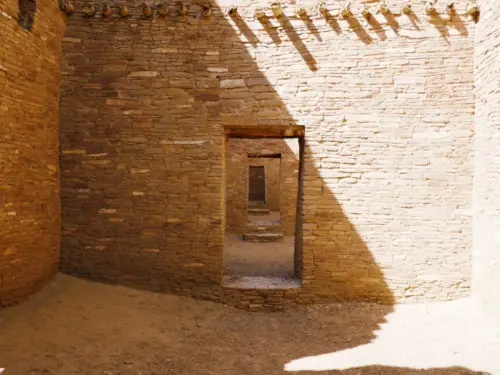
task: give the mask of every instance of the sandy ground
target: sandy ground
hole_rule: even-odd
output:
[[[226,234],[224,246],[224,275],[241,276],[292,277],[294,264],[294,236],[289,236],[285,237],[283,242],[263,243],[255,243],[243,241],[240,235],[231,233]]]
[[[183,374],[188,375],[248,375],[299,374],[336,374],[349,375],[422,374],[447,375],[482,374],[455,364],[470,359],[463,353],[442,352],[447,344],[457,351],[456,343],[467,341],[472,354],[485,351],[475,339],[463,334],[469,321],[459,320],[460,326],[453,326],[457,316],[468,310],[461,305],[434,312],[433,308],[422,310],[425,305],[404,307],[414,312],[404,320],[393,318],[401,315],[391,307],[356,304],[307,306],[276,313],[252,313],[209,302],[152,293],[80,280],[64,275],[58,275],[52,283],[21,305],[0,311],[0,368],[5,368],[3,375],[80,375],[84,374],[123,375]],[[433,332],[436,325],[444,325],[448,328],[444,336],[437,336],[440,347],[418,339],[422,326],[428,326]],[[496,353],[495,358],[476,358],[476,371],[491,368],[498,359],[498,348],[488,343],[489,352]],[[407,367],[404,354],[408,351],[421,355],[416,362],[409,359]],[[420,370],[415,366],[426,368],[434,364],[437,357],[442,368],[431,368]],[[416,346],[429,347],[430,353],[421,353]],[[394,331],[399,342],[389,340]],[[381,344],[380,350],[365,350]],[[391,360],[398,362],[397,367],[388,365]],[[484,333],[475,326],[468,330]],[[360,349],[362,356],[355,358]]]

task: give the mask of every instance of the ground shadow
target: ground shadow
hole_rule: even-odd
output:
[[[326,351],[336,351],[363,344],[367,339],[366,333],[376,326],[382,314],[390,311],[390,307],[351,304],[305,307],[275,314],[246,312],[203,301],[198,301],[170,295],[149,293],[121,287],[90,282],[59,274],[52,283],[40,293],[31,297],[25,304],[0,311],[1,326],[0,355],[1,366],[6,368],[6,374],[60,375],[73,374],[121,374],[125,375],[182,374],[200,375],[311,374],[354,375],[486,375],[460,367],[439,368],[422,370],[404,367],[376,366],[354,367],[338,371],[285,371],[284,366],[293,359]]]

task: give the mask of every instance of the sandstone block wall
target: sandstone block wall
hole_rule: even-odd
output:
[[[475,73],[477,102],[476,113],[476,127],[474,185],[474,269],[473,288],[474,294],[481,302],[486,310],[494,317],[500,317],[500,202],[498,194],[500,190],[500,48],[498,44],[500,37],[500,1],[484,1],[480,4],[482,12],[480,21],[477,26],[475,53]]]
[[[172,290],[218,300],[230,298],[259,306],[271,303],[256,292],[241,300],[242,291],[221,289],[224,224],[224,126],[305,126],[302,202],[303,286],[295,293],[272,292],[275,305],[285,298],[306,303],[321,299],[362,299],[389,303],[398,300],[449,299],[470,293],[471,253],[472,142],[475,99],[473,93],[473,45],[475,25],[464,16],[465,2],[457,3],[458,15],[448,21],[445,16],[428,19],[423,10],[424,1],[415,1],[413,17],[398,13],[400,1],[389,1],[393,14],[376,14],[368,20],[356,13],[349,21],[336,17],[340,3],[327,1],[331,17],[324,19],[310,0],[309,19],[297,19],[293,5],[285,5],[285,17],[278,20],[269,12],[262,22],[253,17],[261,2],[238,1],[238,16],[226,16],[226,7],[235,1],[218,2],[211,18],[205,19],[193,4],[184,18],[173,9],[167,18],[143,19],[138,1],[129,3],[132,14],[126,20],[118,17],[85,19],[77,13],[69,19],[63,46],[64,54],[61,111],[61,146],[63,221],[62,269],[72,274],[160,290]]]
[[[0,51],[0,306],[8,305],[16,302],[43,285],[58,270],[60,235],[60,215],[58,147],[59,95],[60,78],[59,74],[61,41],[64,25],[56,0],[38,1],[34,23],[30,32],[18,26],[19,9],[17,0],[0,0],[0,37],[2,44]]]
[[[280,212],[280,219],[285,235],[291,236],[295,234],[297,200],[299,177],[299,148],[297,139],[246,139],[230,138],[228,142],[226,168],[227,173],[226,188],[227,230],[238,232],[246,230],[248,202],[248,171],[249,165],[266,165],[266,181],[270,181],[270,186],[266,186],[270,199],[269,208]],[[282,159],[274,159],[248,158],[249,154],[256,154],[267,155],[280,154]]]

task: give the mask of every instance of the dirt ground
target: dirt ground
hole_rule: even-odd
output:
[[[287,277],[292,276],[294,269],[294,245],[295,238],[291,236],[284,237],[283,242],[260,243],[247,242],[241,239],[241,235],[229,233],[225,236],[224,251],[224,274],[234,276],[255,276],[278,277]]]
[[[257,277],[261,276],[277,278],[288,278],[292,276],[294,272],[294,258],[295,236],[285,236],[282,242],[260,243],[249,242],[242,240],[241,234],[233,233],[226,233],[224,244],[224,275],[231,276],[236,276]],[[248,215],[249,222],[264,221],[279,223],[280,217],[279,212],[271,212],[267,215]]]
[[[302,307],[275,313],[253,313],[210,302],[193,300],[175,296],[158,294],[86,281],[59,274],[52,283],[21,305],[0,311],[0,368],[5,368],[3,375],[81,375],[85,374],[122,375],[184,374],[189,375],[251,375],[296,374],[283,371],[286,364],[302,357],[334,352],[370,342],[374,337],[374,332],[392,308],[360,304],[352,304]],[[374,365],[338,371],[325,371],[321,374],[359,375],[364,374],[415,374],[458,375],[475,373],[461,367],[430,370],[418,370]],[[313,374],[305,370],[302,374]]]

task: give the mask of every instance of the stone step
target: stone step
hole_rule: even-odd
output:
[[[255,201],[249,201],[248,203],[248,207],[251,208],[267,208],[265,202]]]
[[[261,242],[259,243],[268,242],[279,242],[283,241],[284,235],[281,233],[247,233],[242,235],[242,239],[245,241],[250,242]]]
[[[261,221],[253,221],[248,223],[246,233],[279,233],[281,230],[281,225],[279,221],[267,221],[263,220]]]
[[[249,208],[248,210],[248,214],[251,215],[269,215],[270,213],[270,209],[268,208]]]

